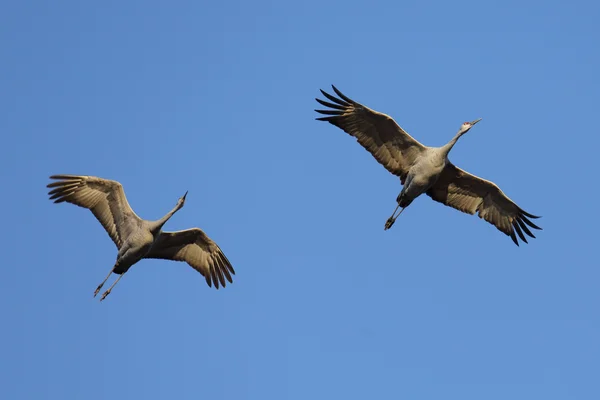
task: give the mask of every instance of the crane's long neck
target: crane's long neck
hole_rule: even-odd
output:
[[[447,144],[441,147],[442,152],[444,156],[447,156],[450,151],[456,143],[458,140],[465,132],[459,131]]]
[[[178,203],[171,211],[170,211],[164,216],[160,219],[151,223],[151,230],[154,232],[158,232],[164,225],[181,207]]]

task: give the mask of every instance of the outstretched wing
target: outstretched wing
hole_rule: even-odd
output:
[[[59,180],[46,186],[54,189],[48,192],[54,203],[67,202],[90,210],[102,225],[118,248],[122,246],[124,240],[141,219],[132,210],[127,200],[122,186],[119,182],[92,176],[62,175],[54,175],[49,178]]]
[[[161,232],[155,243],[145,258],[149,258],[164,259],[178,261],[185,261],[204,276],[209,287],[214,284],[216,289],[219,289],[219,282],[224,288],[226,285],[225,278],[232,284],[232,276],[235,272],[231,264],[217,244],[212,240],[199,228],[193,228],[191,229],[174,232]]]
[[[535,238],[528,226],[535,229],[542,230],[527,218],[536,219],[540,217],[525,212],[506,196],[498,186],[491,182],[473,175],[457,167],[451,163],[448,163],[437,181],[426,193],[434,200],[461,211],[472,215],[478,212],[479,217],[494,225],[499,230],[512,238],[514,243],[519,246],[515,232],[527,244],[526,238],[523,232],[529,236]]]
[[[330,116],[317,118],[315,119],[329,122],[352,136],[368,151],[391,173],[400,177],[403,184],[409,169],[413,164],[418,156],[426,147],[414,139],[405,131],[389,116],[370,109],[350,99],[341,93],[336,87],[331,85],[339,99],[321,90],[322,94],[333,103],[315,99],[321,104],[331,109],[325,110],[315,110],[316,112]]]

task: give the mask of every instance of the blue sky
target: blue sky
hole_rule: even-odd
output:
[[[599,397],[600,277],[597,259],[598,196],[596,150],[598,146],[597,110],[600,100],[599,3],[588,1],[443,1],[161,2],[7,1],[0,6],[0,119],[4,222],[1,292],[0,397],[8,399],[314,399],[595,399]],[[491,225],[422,197],[411,205],[388,232],[382,226],[394,208],[401,184],[350,137],[331,125],[315,121],[319,88],[328,89],[332,83],[356,101],[391,115],[422,144],[446,144],[464,120],[484,119],[455,146],[450,158],[456,165],[496,183],[526,211],[542,216],[538,238],[519,248]],[[167,231],[199,226],[218,243],[236,268],[235,283],[222,290],[209,289],[200,275],[185,264],[147,259],[132,268],[102,304],[91,295],[114,263],[115,246],[89,211],[67,204],[53,205],[46,197],[49,174],[90,174],[121,181],[134,211],[148,220],[162,217],[188,189],[187,205],[166,224]]]

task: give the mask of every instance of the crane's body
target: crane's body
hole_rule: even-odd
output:
[[[481,119],[470,122],[465,122],[452,140],[444,146],[440,147],[435,147],[423,146],[420,155],[413,160],[412,164],[409,165],[402,191],[401,191],[396,200],[398,205],[392,216],[386,221],[385,229],[390,229],[397,217],[396,212],[399,207],[403,209],[409,206],[417,197],[426,192],[436,184],[441,174],[449,163],[448,154],[459,138]]]
[[[103,226],[117,247],[118,251],[115,264],[105,279],[97,288],[94,294],[95,297],[113,272],[120,276],[101,297],[101,301],[105,299],[115,285],[133,265],[145,258],[155,258],[186,262],[204,276],[209,287],[214,284],[216,289],[226,286],[226,280],[231,283],[234,269],[217,244],[198,228],[166,233],[162,228],[171,217],[184,206],[187,192],[179,199],[175,207],[159,220],[153,221],[143,220],[134,213],[127,201],[121,184],[116,181],[90,176],[64,175],[54,175],[49,178],[58,180],[46,186],[54,189],[49,192],[50,197],[55,203],[66,202],[89,209]]]
[[[113,269],[113,273],[118,274],[122,274],[128,271],[130,267],[137,263],[147,255],[158,238],[160,231],[155,234],[152,233],[147,225],[143,223],[139,230],[132,232],[128,238],[127,238],[118,252],[116,263]]]
[[[144,220],[134,221],[129,221],[128,235],[119,249],[116,262],[113,271],[116,274],[122,274],[128,271],[130,267],[137,263],[150,253],[150,251],[160,236],[164,225],[179,209],[183,207],[187,192],[173,209],[161,219],[156,221],[148,221]]]
[[[418,159],[416,163],[409,168],[406,180],[402,190],[397,200],[401,207],[406,207],[416,198],[427,191],[430,187],[436,183],[446,164],[447,156],[439,148],[425,148],[425,150],[422,157]]]
[[[466,213],[473,214],[478,212],[479,216],[495,226],[499,230],[509,236],[518,247],[517,235],[527,244],[525,234],[535,238],[528,227],[541,229],[528,219],[540,218],[524,211],[505,195],[495,183],[475,176],[454,166],[448,159],[448,154],[461,136],[469,130],[482,119],[463,123],[457,133],[446,145],[439,147],[424,146],[405,131],[389,116],[373,110],[347,97],[332,85],[333,90],[339,97],[332,96],[321,89],[321,93],[331,102],[315,99],[321,104],[330,109],[316,111],[327,116],[316,119],[331,123],[355,138],[380,163],[391,173],[400,177],[403,187],[397,198],[397,206],[391,217],[386,221],[385,230],[389,229],[403,210],[422,194],[426,194],[436,201]],[[396,215],[397,208],[401,208],[400,212]]]

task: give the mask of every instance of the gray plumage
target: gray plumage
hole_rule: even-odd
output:
[[[390,228],[403,210],[415,199],[424,193],[436,201],[468,214],[477,214],[482,218],[510,237],[518,247],[517,235],[527,244],[526,235],[535,238],[528,226],[535,229],[541,229],[529,220],[539,218],[526,212],[518,206],[494,183],[471,174],[453,165],[448,159],[448,154],[459,138],[482,119],[464,123],[454,137],[443,147],[428,147],[418,142],[405,131],[389,116],[370,109],[348,98],[332,85],[333,90],[340,98],[330,95],[321,89],[321,93],[331,102],[315,99],[322,105],[330,108],[326,110],[314,110],[327,116],[315,119],[329,122],[352,136],[382,164],[389,172],[400,177],[403,187],[397,199],[398,206],[385,225],[386,230]],[[401,207],[400,213],[395,213]]]
[[[117,247],[118,253],[116,262],[107,277],[96,289],[94,296],[96,296],[112,272],[120,275],[113,285],[102,295],[102,301],[118,281],[132,266],[142,259],[149,258],[184,261],[204,276],[209,287],[226,286],[226,280],[231,283],[235,272],[229,261],[216,243],[209,238],[201,229],[197,228],[173,232],[162,231],[163,225],[184,205],[187,192],[178,200],[177,205],[162,218],[155,221],[144,220],[137,216],[128,203],[122,186],[119,182],[92,176],[54,175],[49,178],[58,180],[46,186],[51,189],[48,194],[55,203],[67,202],[90,210],[102,225]]]

